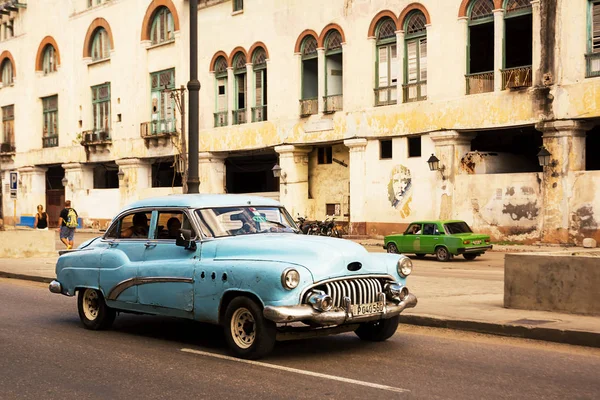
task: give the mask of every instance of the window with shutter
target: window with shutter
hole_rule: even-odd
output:
[[[263,105],[263,90],[262,86],[263,76],[263,71],[257,71],[256,73],[255,71],[256,97],[256,105]]]
[[[425,16],[421,11],[417,10],[409,13],[404,24],[404,28],[406,33],[405,40],[405,57],[404,66],[405,70],[403,90],[403,97],[404,101],[413,101],[426,99],[427,64],[427,34],[426,25],[427,21]]]
[[[592,53],[600,53],[600,3],[593,3],[592,8],[592,12],[593,16],[592,21]]]
[[[418,41],[414,40],[407,43],[407,83],[413,83],[417,82],[417,42]]]
[[[218,90],[217,91],[218,95],[217,100],[217,111],[220,112],[227,111],[227,99],[226,92],[227,82],[226,78],[222,78],[217,81]]]
[[[420,41],[419,58],[420,80],[420,81],[424,81],[427,80],[427,40],[425,39],[421,39]]]
[[[389,46],[380,46],[379,49],[379,65],[378,69],[379,73],[379,82],[378,87],[385,87],[389,86],[388,75],[388,56]]]

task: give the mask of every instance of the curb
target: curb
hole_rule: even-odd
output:
[[[32,281],[36,282],[49,283],[53,280],[53,278],[49,278],[38,276],[27,275],[0,271],[0,278],[5,278],[16,279]]]
[[[404,315],[400,314],[400,323],[421,326],[466,331],[503,336],[513,337],[560,343],[583,346],[600,348],[600,333],[556,329],[497,323],[491,323],[468,320],[454,320],[439,318],[414,315]]]

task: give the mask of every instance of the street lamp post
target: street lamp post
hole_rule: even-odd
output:
[[[198,78],[198,0],[190,0],[190,15],[189,19],[190,23],[190,79],[187,85],[189,93],[189,141],[188,164],[188,174],[187,185],[188,193],[199,193],[198,153],[199,117],[199,91],[201,86]]]

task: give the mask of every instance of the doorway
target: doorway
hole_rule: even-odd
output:
[[[64,208],[65,196],[65,190],[62,184],[62,180],[65,175],[64,169],[60,166],[50,166],[46,174],[46,210],[48,217],[48,224],[50,228],[54,228],[58,227],[58,222],[61,210]]]

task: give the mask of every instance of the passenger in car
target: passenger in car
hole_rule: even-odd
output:
[[[170,239],[175,239],[177,238],[179,234],[179,230],[181,227],[181,223],[178,218],[174,217],[172,217],[167,221],[168,237]]]
[[[145,213],[141,212],[142,213],[136,213],[133,217],[133,225],[121,232],[121,238],[148,238],[148,219]]]

